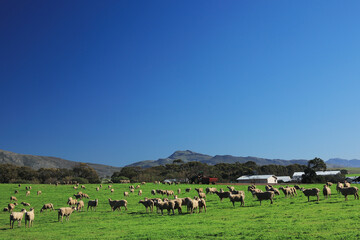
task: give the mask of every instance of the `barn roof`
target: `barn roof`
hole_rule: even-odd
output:
[[[280,180],[286,182],[287,182],[291,181],[291,177],[289,176],[277,176],[277,180],[280,181]]]
[[[272,175],[246,175],[242,176],[236,179],[239,180],[248,180],[263,179],[267,179],[271,177],[277,178],[276,176]]]
[[[319,175],[334,175],[339,174],[342,172],[338,171],[316,171],[316,174]]]

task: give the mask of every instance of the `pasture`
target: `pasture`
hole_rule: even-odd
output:
[[[154,209],[154,213],[146,213],[145,207],[137,202],[145,197],[153,197],[150,193],[152,189],[170,189],[175,191],[179,188],[183,191],[178,197],[193,197],[197,195],[194,187],[201,187],[205,190],[208,185],[156,185],[152,183],[148,183],[140,188],[143,192],[142,196],[137,195],[138,189],[128,197],[124,198],[123,191],[129,191],[128,184],[111,184],[115,190],[112,194],[104,183],[100,191],[96,191],[97,184],[86,184],[86,189],[73,190],[73,185],[39,185],[33,184],[30,196],[25,197],[25,187],[31,184],[23,184],[19,188],[17,184],[0,184],[0,204],[1,210],[10,203],[10,196],[16,196],[19,204],[14,211],[20,211],[23,207],[20,202],[29,202],[35,209],[35,219],[33,228],[25,228],[25,220],[19,228],[15,222],[14,229],[9,229],[9,212],[0,212],[0,239],[199,239],[212,239],[216,238],[227,239],[360,239],[360,201],[349,195],[349,201],[344,201],[344,197],[336,192],[336,185],[331,186],[332,194],[331,199],[325,200],[322,194],[322,184],[300,185],[307,188],[318,187],[321,191],[319,203],[312,196],[310,203],[300,190],[297,197],[285,198],[283,193],[274,197],[274,204],[270,205],[270,201],[263,201],[261,207],[258,201],[247,190],[247,186],[234,185],[235,189],[245,191],[245,207],[240,207],[240,203],[235,203],[235,209],[227,198],[221,202],[216,194],[207,194],[207,212],[191,214],[186,213],[186,207],[183,207],[183,214],[168,215],[166,210],[163,217]],[[74,212],[70,217],[70,221],[58,222],[57,211],[51,211],[39,212],[44,203],[53,203],[55,208],[66,207],[67,199],[79,191],[86,193],[93,199],[97,198],[100,202],[97,211]],[[128,210],[112,212],[107,199],[126,199],[128,203]],[[227,190],[225,185],[214,185],[218,189],[223,188]],[[185,188],[192,187],[191,193],[185,193]],[[264,191],[266,186],[256,186]],[[35,195],[38,190],[42,191],[41,195]],[[86,208],[88,199],[83,199]],[[18,190],[19,194],[14,194],[14,190]],[[28,211],[31,207],[25,207]]]

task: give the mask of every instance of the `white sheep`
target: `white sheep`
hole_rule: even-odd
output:
[[[42,193],[43,192],[39,190],[38,192],[37,190],[37,195],[41,195]]]
[[[114,210],[119,209],[121,212],[121,207],[122,207],[126,208],[124,209],[127,210],[127,201],[125,200],[111,200],[111,198],[108,199],[108,200],[111,207],[112,211],[116,211]]]
[[[65,207],[58,209],[58,221],[60,221],[60,216],[61,218],[61,222],[63,222],[63,218],[64,216],[66,217],[66,221],[68,221],[70,217],[70,215],[74,212],[72,211],[76,211],[76,207],[72,206],[74,207],[69,208],[71,207]]]
[[[146,212],[148,212],[149,207],[150,209],[150,211],[153,212],[154,203],[151,199],[147,199],[145,200],[140,200],[139,203],[140,205],[140,203],[143,204],[146,209]]]
[[[12,230],[15,221],[17,221],[18,222],[18,226],[21,226],[21,222],[23,218],[24,214],[25,212],[26,214],[26,209],[22,209],[21,212],[12,212],[10,215],[10,227]]]
[[[77,211],[81,211],[84,207],[84,203],[81,199],[79,202],[78,200],[77,207]]]
[[[304,194],[304,195],[308,197],[308,203],[309,201],[309,197],[311,196],[315,196],[317,197],[317,201],[319,201],[319,194],[320,190],[318,188],[314,188],[306,189],[303,188],[301,189]]]
[[[323,194],[326,200],[329,196],[331,199],[331,190],[329,186],[330,185],[325,184],[327,185],[324,185],[323,192]]]
[[[26,228],[27,224],[29,228],[33,226],[34,216],[35,215],[34,212],[34,208],[30,208],[30,211],[26,212],[25,215],[25,228]]]

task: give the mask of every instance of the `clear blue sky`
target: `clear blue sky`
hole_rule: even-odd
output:
[[[120,1],[23,1],[1,0],[0,5],[0,110],[0,149],[21,153],[61,157],[70,160],[122,166],[139,160],[153,160],[168,156],[177,150],[191,150],[209,155],[224,154],[289,159],[311,159],[317,156],[326,160],[333,157],[360,158],[360,24],[360,1]]]

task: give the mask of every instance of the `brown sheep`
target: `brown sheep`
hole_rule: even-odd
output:
[[[341,193],[341,194],[345,196],[345,201],[347,201],[347,196],[350,195],[354,195],[355,199],[359,199],[358,188],[356,187],[343,187],[339,189]]]
[[[54,210],[54,207],[52,203],[47,203],[49,204],[44,204],[40,211],[40,213],[44,211],[45,210],[50,209],[50,211]]]
[[[14,203],[10,203],[9,202],[8,207],[9,212],[11,212],[16,208],[14,207],[18,204],[16,203],[12,204]]]
[[[152,195],[156,195],[156,190],[152,189],[151,192]]]
[[[195,188],[195,190],[199,193],[203,192],[203,188]]]
[[[12,196],[10,197],[10,201],[18,201],[16,197]]]
[[[141,196],[142,194],[142,190],[139,190],[138,195]]]
[[[22,202],[20,203],[24,206],[30,206],[30,203]]]
[[[245,206],[244,205],[245,194],[244,193],[242,194],[238,194],[236,195],[230,194],[229,198],[235,208],[235,202],[241,202],[241,206]]]
[[[199,193],[198,194],[199,198],[207,200],[206,199],[206,194],[202,192],[201,192]]]
[[[26,196],[29,196],[30,195],[30,191],[27,191],[26,194]]]
[[[215,193],[217,194],[220,199],[221,202],[223,198],[229,198],[229,197],[231,193],[229,192],[220,192],[216,191]]]
[[[255,194],[258,199],[260,202],[260,207],[261,205],[261,201],[264,200],[270,200],[272,205],[273,203],[274,192],[270,191],[265,191],[267,192],[256,192]]]
[[[121,211],[121,207],[122,207],[126,208],[124,209],[127,210],[127,201],[125,200],[112,200],[109,198],[108,200],[111,207],[112,211],[116,211],[114,210],[119,209],[119,211]]]
[[[148,200],[140,200],[139,203],[140,205],[140,203],[144,205],[146,209],[146,212],[148,212],[148,208],[150,208],[150,211],[153,212],[154,202],[150,199],[146,199]]]
[[[306,189],[303,188],[301,189],[304,194],[304,195],[308,197],[308,203],[309,201],[309,197],[312,196],[317,196],[317,201],[319,201],[319,194],[320,190],[318,188],[314,188]]]

